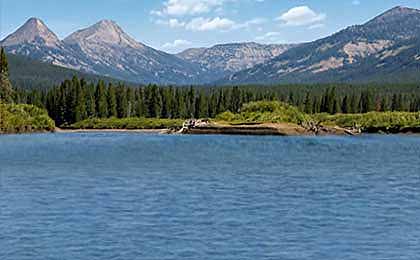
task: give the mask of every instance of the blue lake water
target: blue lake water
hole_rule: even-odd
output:
[[[12,260],[85,259],[89,260],[120,259],[160,259],[300,259],[339,260],[348,259],[420,259],[420,136],[310,137],[187,136],[119,133],[90,133],[86,134],[61,134],[0,136],[0,260]]]

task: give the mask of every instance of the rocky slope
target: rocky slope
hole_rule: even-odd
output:
[[[64,44],[70,48],[73,52],[81,54],[85,60],[89,60],[89,67],[99,74],[111,76],[137,82],[150,82],[164,84],[187,84],[194,83],[200,74],[199,70],[193,65],[175,56],[154,49],[136,41],[124,32],[114,21],[104,20],[88,28],[75,32],[63,40]]]
[[[396,7],[375,18],[363,25],[352,26],[333,35],[310,43],[303,44],[287,51],[275,58],[267,62],[231,75],[218,83],[224,84],[259,83],[290,83],[319,82],[356,82],[376,81],[390,72],[384,68],[398,67],[401,71],[401,64],[410,63],[412,68],[418,66],[417,54],[413,52],[412,56],[404,56],[403,60],[397,58],[406,49],[414,49],[408,42],[418,36],[420,32],[420,10],[401,7]],[[396,76],[400,74],[394,74],[393,80]],[[369,68],[369,74],[365,69]]]
[[[296,45],[263,45],[255,43],[240,43],[217,45],[210,48],[189,49],[175,56],[149,47],[135,40],[126,33],[114,21],[104,20],[92,26],[78,31],[61,41],[40,19],[31,18],[23,26],[0,42],[9,53],[26,56],[32,59],[93,74],[103,75],[128,81],[140,83],[175,84],[179,85],[212,83],[217,84],[245,84],[341,82],[393,81],[418,80],[420,73],[420,10],[401,7],[396,7],[362,25],[352,26],[330,36],[313,42]]]
[[[216,45],[209,48],[196,48],[188,49],[176,55],[177,56],[200,66],[206,72],[213,74],[213,78],[221,78],[232,73],[247,69],[267,61],[279,55],[289,49],[296,45],[284,44],[277,44],[265,45],[251,42],[249,43],[237,43]]]
[[[75,69],[80,69],[84,63],[75,53],[71,52],[57,36],[40,20],[36,18],[30,18],[24,25],[17,29],[17,31],[5,38],[0,44],[5,47],[6,51],[10,53],[26,56],[40,61]]]
[[[154,49],[136,41],[124,32],[115,22],[104,20],[88,28],[77,31],[62,41],[39,19],[30,18],[23,26],[0,42],[6,49],[10,53],[25,56],[32,59],[86,72],[113,77],[129,81],[143,83],[174,84],[189,84],[198,83],[201,71],[194,65],[175,56]]]

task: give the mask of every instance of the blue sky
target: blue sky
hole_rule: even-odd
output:
[[[137,40],[153,47],[173,53],[191,47],[209,46],[220,43],[254,41],[262,43],[289,43],[309,41],[329,35],[350,25],[363,23],[386,10],[399,5],[416,8],[420,8],[420,0],[152,0],[74,0],[70,1],[56,0],[1,0],[1,37],[3,38],[24,23],[29,17],[39,17],[62,39],[73,31],[89,26],[102,19],[110,19],[115,21],[128,33]]]

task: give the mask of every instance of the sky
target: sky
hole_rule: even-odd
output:
[[[327,36],[351,25],[362,24],[385,11],[396,6],[404,6],[420,9],[420,0],[70,0],[0,0],[0,35],[2,39],[15,30],[31,17],[39,18],[62,39],[75,31],[89,26],[103,19],[111,19],[118,23],[122,29],[138,41],[160,50],[175,53],[191,47],[208,47],[216,44],[238,42],[279,43],[295,43],[311,41]]]

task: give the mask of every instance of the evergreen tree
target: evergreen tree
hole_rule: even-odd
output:
[[[134,89],[131,87],[130,87],[126,89],[127,101],[127,117],[130,117],[135,116],[135,110],[136,106],[135,93]]]
[[[86,105],[87,117],[91,118],[96,117],[96,108],[95,91],[95,87],[93,84],[89,84],[86,88],[85,95],[86,93]]]
[[[95,97],[96,103],[96,108],[97,116],[100,118],[104,118],[108,117],[108,106],[106,94],[105,84],[102,80],[100,81],[99,81],[97,85]]]
[[[350,109],[350,105],[348,99],[348,98],[346,95],[343,99],[341,106],[341,112],[345,114],[349,113]]]
[[[146,108],[144,98],[143,89],[138,89],[136,93],[137,98],[136,109],[136,115],[139,117],[146,117]]]
[[[109,84],[107,93],[108,111],[108,116],[111,117],[116,117],[118,116],[117,109],[117,103],[116,92],[115,87],[111,84]]]
[[[195,103],[194,105],[195,99],[195,91],[193,87],[191,86],[188,92],[186,101],[187,111],[188,117],[194,117],[195,111]]]
[[[304,103],[304,111],[305,113],[309,113],[309,114],[313,113],[314,109],[311,97],[309,92],[307,92]]]
[[[356,113],[358,112],[357,105],[358,101],[357,103],[357,98],[355,94],[353,93],[350,98],[349,109],[348,113]]]
[[[75,113],[74,118],[74,122],[78,122],[86,119],[87,117],[86,101],[85,96],[86,98],[85,89],[85,83],[78,80],[76,76],[73,79],[73,84],[75,84],[76,100],[75,110],[74,113]]]
[[[195,113],[194,117],[197,118],[204,118],[208,117],[208,108],[206,103],[205,98],[203,91],[200,91],[198,96],[196,97],[195,104]],[[238,109],[239,111],[239,108]]]
[[[7,57],[4,48],[1,48],[0,55],[0,102],[3,102],[8,103],[12,102],[13,93],[13,89],[9,79],[9,71]]]
[[[391,107],[391,111],[400,111],[401,109],[401,100],[402,102],[401,94],[394,94],[392,98]]]
[[[127,117],[128,113],[127,114],[128,109],[128,105],[127,94],[126,88],[121,84],[120,83],[116,90],[117,106],[117,114],[119,118],[123,118]]]

